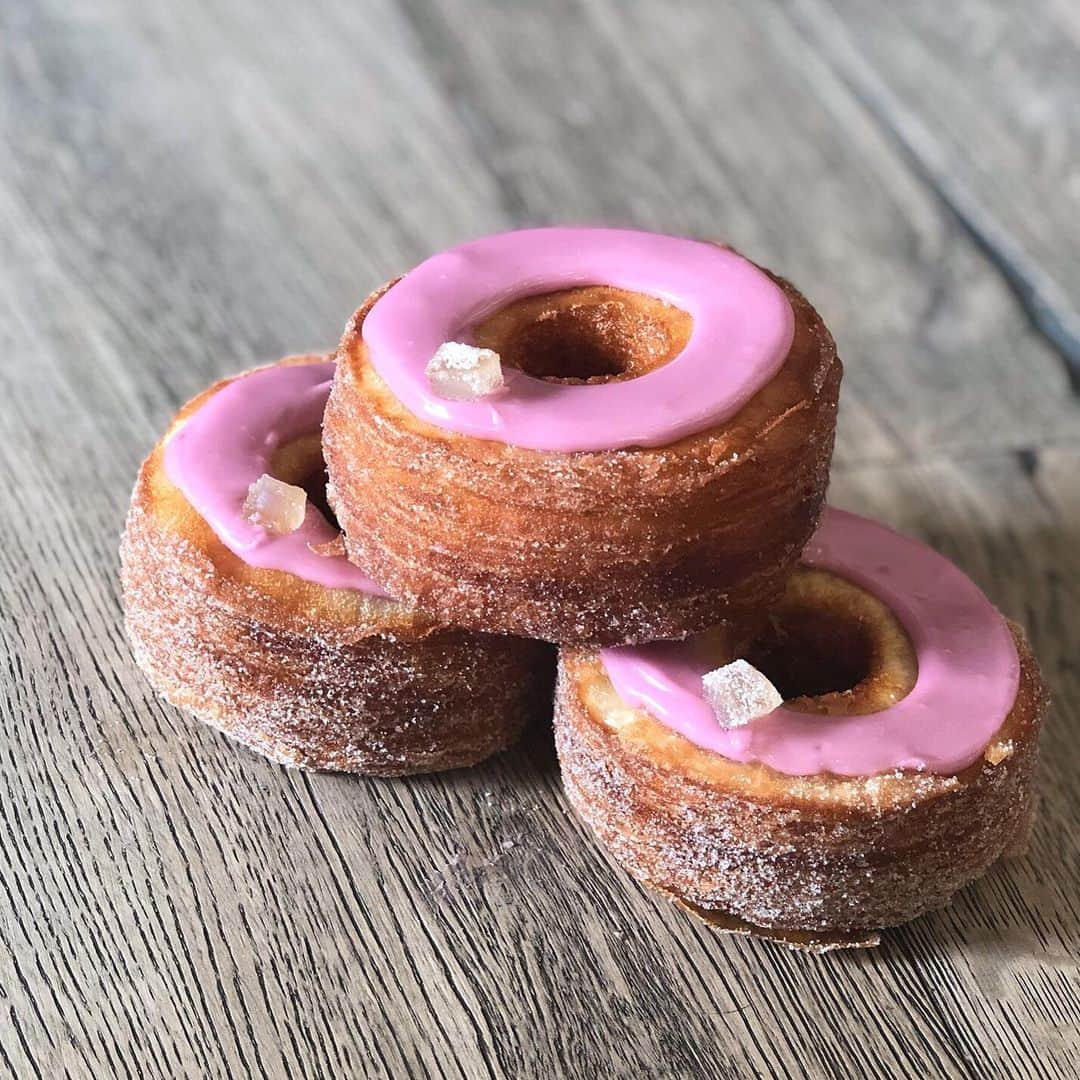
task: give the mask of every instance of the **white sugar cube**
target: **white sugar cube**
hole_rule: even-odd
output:
[[[783,698],[767,677],[747,662],[740,659],[717,669],[707,672],[702,678],[703,695],[715,714],[720,726],[726,728],[742,727],[757,718],[772,712],[782,704]]]
[[[503,378],[500,355],[495,351],[457,342],[446,342],[439,347],[425,368],[425,373],[431,386],[439,396],[447,399],[464,401],[475,400],[489,395],[502,388]]]
[[[301,526],[305,518],[307,496],[303,488],[285,483],[267,474],[262,474],[249,488],[243,507],[243,515],[248,522],[276,534],[292,533]]]

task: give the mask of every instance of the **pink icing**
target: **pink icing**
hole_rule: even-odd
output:
[[[712,244],[638,231],[590,228],[547,228],[499,234],[461,245],[426,260],[385,293],[367,314],[362,331],[373,367],[412,414],[453,432],[543,451],[568,452],[664,445],[728,420],[773,377],[787,356],[794,334],[794,315],[784,293],[768,276],[737,254]],[[426,365],[442,342],[470,340],[471,327],[508,303],[525,296],[590,284],[602,284],[648,294],[687,311],[694,319],[690,339],[681,353],[666,365],[635,379],[596,385],[556,385],[509,368],[503,392],[478,401],[450,401],[436,396],[424,375]]]
[[[319,556],[307,546],[332,541],[339,533],[310,501],[303,524],[294,532],[278,536],[248,522],[241,511],[250,484],[268,471],[275,451],[288,442],[319,431],[334,372],[333,362],[272,366],[241,375],[205,402],[168,440],[163,457],[166,474],[229,550],[251,566],[283,571],[325,587],[356,590],[380,597],[387,594],[343,556]]]
[[[950,774],[976,762],[1014,705],[1019,682],[1019,659],[1006,622],[973,582],[949,561],[922,544],[854,514],[828,508],[821,526],[804,554],[804,563],[834,572],[875,594],[893,610],[911,637],[919,661],[916,685],[904,699],[883,711],[863,716],[821,717],[783,707],[740,728],[723,730],[702,695],[701,678],[710,667],[697,640],[601,650],[602,662],[620,698],[644,710],[697,745],[738,762],[760,762],[788,775],[809,775],[826,771],[843,776],[867,776],[902,768]]]

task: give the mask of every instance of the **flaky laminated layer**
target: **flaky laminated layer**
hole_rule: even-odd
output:
[[[337,374],[325,417],[324,439],[333,506],[345,532],[350,557],[387,590],[456,625],[567,642],[613,644],[679,637],[721,623],[745,639],[775,600],[817,523],[828,479],[841,367],[831,338],[817,314],[793,287],[779,281],[795,312],[795,337],[782,369],[727,424],[667,446],[584,453],[553,453],[528,450],[445,431],[417,418],[397,401],[369,362],[361,330],[371,300],[352,318],[339,349]],[[556,293],[546,309],[529,313],[539,323],[565,314],[567,298]],[[620,296],[589,300],[608,322],[617,318]]]
[[[731,931],[755,932],[813,949],[875,943],[874,930],[903,923],[939,906],[1022,840],[1030,824],[1038,732],[1048,699],[1035,662],[1018,627],[1012,627],[1021,659],[1020,688],[1012,711],[978,763],[952,776],[900,770],[876,777],[787,776],[760,764],[739,764],[702,749],[639,710],[628,708],[616,695],[595,652],[562,650],[556,696],[555,734],[565,789],[577,811],[615,858],[639,880]]]
[[[249,566],[225,547],[164,474],[160,443],[139,471],[121,547],[125,620],[137,660],[161,694],[244,744],[283,764],[385,775],[430,771],[472,764],[513,742],[532,708],[541,707],[547,668],[546,650],[537,643],[446,629],[398,602],[351,589],[329,589],[284,572]],[[224,384],[218,384],[184,408],[175,423],[179,423]]]

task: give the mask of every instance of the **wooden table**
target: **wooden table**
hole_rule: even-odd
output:
[[[0,9],[0,425],[0,1066],[13,1077],[143,1077],[1072,1076],[1079,1069],[1077,752],[1080,724],[1080,12],[1072,1],[868,4],[850,0],[782,0],[753,4],[459,0],[88,2],[11,0]],[[448,243],[519,223],[601,221],[725,239],[797,281],[826,315],[848,364],[831,498],[921,536],[959,562],[1004,610],[1026,623],[1057,701],[1044,739],[1043,808],[1029,857],[1001,866],[946,910],[888,935],[880,950],[815,958],[716,935],[636,887],[591,842],[562,796],[548,725],[538,724],[518,750],[471,772],[385,783],[277,769],[157,701],[132,661],[121,630],[115,548],[135,467],[179,404],[215,377],[296,350],[332,346],[351,310],[370,288]]]

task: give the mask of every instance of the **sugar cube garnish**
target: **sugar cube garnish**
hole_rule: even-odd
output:
[[[702,678],[703,696],[712,709],[720,726],[724,728],[732,728],[744,726],[752,721],[773,711],[782,704],[783,698],[767,677],[746,661],[740,659],[706,673]]]
[[[444,342],[437,350],[425,368],[425,373],[430,385],[438,396],[451,400],[467,401],[480,399],[494,393],[503,386],[503,376],[500,355],[493,350],[456,342]]]
[[[301,526],[305,518],[307,495],[303,488],[285,483],[267,474],[263,474],[249,486],[248,493],[243,505],[243,515],[249,523],[279,535],[292,533]]]

